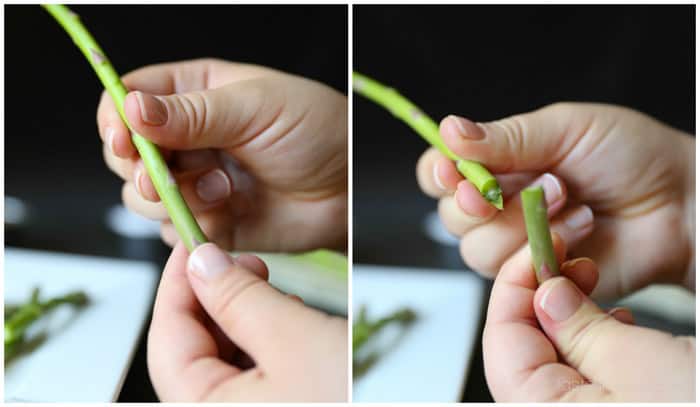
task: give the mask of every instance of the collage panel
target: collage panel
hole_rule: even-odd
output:
[[[353,402],[695,401],[695,6],[354,5],[353,10],[353,390]]]
[[[348,134],[347,129],[348,5],[321,5],[59,5],[5,5],[5,222],[4,279],[5,339],[4,402],[157,402],[348,401],[348,236]]]

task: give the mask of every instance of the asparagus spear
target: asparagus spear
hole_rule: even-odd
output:
[[[408,308],[401,309],[385,317],[375,321],[368,321],[366,317],[366,307],[362,306],[359,311],[357,320],[353,325],[353,353],[359,349],[374,335],[386,326],[393,323],[397,323],[401,325],[406,326],[415,321],[416,317],[415,312]]]
[[[151,142],[131,129],[125,115],[123,106],[127,91],[120,78],[102,50],[88,31],[81,22],[78,16],[65,6],[57,4],[42,5],[68,33],[90,64],[113,100],[122,119],[132,133],[132,140],[142,159],[148,174],[152,181],[181,239],[189,251],[207,240],[186,203],[174,179],[157,147]]]
[[[86,294],[81,291],[77,291],[42,302],[39,299],[39,289],[35,288],[29,301],[17,309],[4,323],[4,339],[5,359],[8,360],[12,355],[16,355],[22,344],[26,331],[31,324],[57,307],[61,305],[68,304],[77,307],[84,306],[88,301]]]
[[[460,158],[449,149],[442,140],[439,134],[439,127],[432,119],[411,102],[393,89],[357,72],[353,72],[353,90],[390,111],[392,114],[406,123],[429,143],[450,159],[456,162],[457,170],[478,189],[484,198],[498,209],[503,209],[503,202],[501,189],[495,177],[484,167],[480,163]]]
[[[531,251],[533,265],[537,279],[540,284],[549,278],[559,274],[558,262],[553,247],[547,214],[547,207],[542,187],[529,187],[520,192],[528,239]]]

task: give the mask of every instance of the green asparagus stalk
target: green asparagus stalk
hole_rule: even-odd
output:
[[[112,98],[122,119],[132,132],[132,140],[142,159],[145,167],[181,239],[189,251],[207,240],[186,203],[175,181],[156,145],[151,142],[131,129],[125,115],[123,106],[127,91],[120,78],[100,47],[82,23],[77,15],[65,6],[57,4],[42,5],[68,33],[90,64],[99,78],[101,82]]]
[[[353,343],[352,345],[354,353],[360,348],[374,335],[386,326],[393,323],[397,323],[405,326],[415,321],[416,317],[415,312],[408,308],[401,309],[385,317],[375,321],[368,321],[366,317],[366,309],[364,306],[360,308],[357,319],[353,325]]]
[[[530,187],[521,191],[521,199],[528,239],[531,251],[533,265],[537,279],[540,284],[549,278],[559,275],[559,271],[558,262],[554,250],[549,225],[547,213],[547,207],[542,187]]]
[[[450,159],[455,162],[459,172],[477,188],[484,198],[498,209],[503,209],[503,202],[501,189],[495,177],[484,167],[479,163],[461,158],[448,149],[439,134],[439,127],[432,119],[411,102],[395,90],[357,72],[353,72],[353,90],[383,107],[407,124],[430,144]]]
[[[81,291],[72,292],[62,296],[51,299],[45,302],[41,302],[38,297],[39,291],[34,288],[30,301],[18,308],[4,323],[4,340],[6,359],[8,354],[13,354],[18,346],[21,342],[28,327],[35,321],[60,305],[67,304],[78,307],[85,305],[88,301],[86,294]]]

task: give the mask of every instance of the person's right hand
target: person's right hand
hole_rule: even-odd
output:
[[[268,283],[269,272],[264,262],[255,256],[244,254],[235,258],[212,243],[201,244],[190,254],[181,242],[174,249],[162,274],[148,336],[148,370],[155,390],[162,401],[193,402],[280,401],[289,402],[347,402],[348,364],[348,321],[305,306],[299,297],[283,294]]]
[[[467,264],[484,275],[494,277],[504,261],[525,244],[527,239],[518,191],[533,182],[543,185],[553,228],[572,250],[572,257],[592,257],[601,267],[600,282],[593,295],[598,298],[618,297],[654,282],[678,283],[694,290],[695,143],[693,138],[635,111],[611,105],[560,103],[532,112],[488,123],[475,123],[457,116],[447,116],[440,125],[441,136],[452,151],[461,157],[481,162],[496,175],[503,188],[505,207],[501,213],[484,200],[473,185],[463,179],[449,160],[434,149],[429,149],[417,163],[418,182],[426,193],[439,199],[439,214],[448,230],[461,238],[461,254]]]
[[[126,115],[132,129],[162,148],[183,194],[204,232],[211,240],[226,250],[297,251],[323,247],[345,250],[347,241],[347,100],[342,94],[317,82],[266,68],[210,59],[145,66],[124,76],[123,83],[132,91],[127,95],[124,106]],[[122,193],[125,206],[138,213],[163,222],[162,235],[167,244],[174,245],[178,237],[131,141],[129,132],[119,116],[111,99],[104,93],[97,112],[99,132],[104,144],[104,156],[109,167],[126,181]]]
[[[599,275],[596,263],[586,258],[572,259],[560,265],[561,276],[549,279],[538,286],[528,246],[524,247],[504,264],[493,284],[483,336],[483,350],[485,374],[491,393],[496,401],[599,402],[626,402],[679,401],[690,402],[695,400],[695,337],[678,337],[646,327],[635,326],[632,314],[624,308],[615,308],[607,312],[603,311],[587,296],[595,286]],[[560,263],[564,258],[566,249],[562,240],[554,235],[554,248]]]

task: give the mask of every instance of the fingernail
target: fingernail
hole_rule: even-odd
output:
[[[142,120],[149,125],[157,126],[165,124],[167,121],[168,116],[166,106],[157,97],[137,91],[135,94],[138,102]]]
[[[549,288],[540,301],[540,305],[543,310],[550,318],[556,322],[563,322],[572,316],[581,306],[583,299],[577,288],[566,278],[558,278]]]
[[[112,154],[115,154],[115,139],[114,141],[116,131],[115,129],[111,127],[107,127],[105,130],[106,137],[107,141],[107,145],[109,149]]]
[[[572,214],[565,219],[565,224],[569,227],[573,229],[581,229],[589,225],[593,222],[593,214],[591,209],[587,206],[583,206],[577,210]]]
[[[213,243],[206,243],[199,246],[191,253],[187,264],[187,268],[189,272],[205,280],[211,279],[227,271],[233,265],[233,261],[230,255],[220,249]]]
[[[136,189],[138,193],[141,197],[146,197],[143,193],[142,186],[142,178],[144,173],[143,169],[144,169],[142,165],[137,164],[137,166],[134,173],[134,182]]]
[[[560,270],[564,270],[564,269],[577,267],[579,264],[586,263],[590,263],[595,265],[595,263],[592,259],[585,257],[581,257],[569,260],[568,260],[561,264]]]
[[[214,202],[225,198],[230,195],[231,191],[230,181],[224,172],[220,169],[216,169],[203,176],[197,181],[196,190],[199,197],[206,202]]]
[[[439,188],[443,191],[447,189],[441,181],[438,172],[438,163],[436,162],[433,166],[433,173],[434,181],[438,187]]]
[[[477,125],[473,122],[464,118],[459,117],[454,115],[450,115],[448,121],[461,136],[467,139],[472,140],[480,140],[485,137],[485,133],[482,128]]]
[[[561,198],[563,194],[562,189],[556,177],[549,173],[545,173],[542,179],[542,186],[544,191],[545,199],[548,205],[553,204]]]

